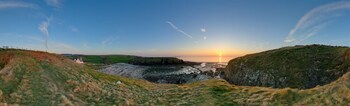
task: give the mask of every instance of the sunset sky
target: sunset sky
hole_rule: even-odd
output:
[[[285,46],[300,44],[324,44],[350,46],[350,0],[344,0],[237,0],[0,0],[0,46],[7,46],[30,49],[47,51],[57,53],[102,54],[125,54],[147,56],[216,56],[221,53],[224,56],[240,56],[248,53],[252,53]]]

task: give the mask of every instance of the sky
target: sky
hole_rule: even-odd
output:
[[[247,54],[288,46],[297,45],[318,44],[350,46],[350,29],[350,0],[0,0],[0,46],[7,46],[26,49],[46,51],[56,53],[91,54],[124,54],[146,56],[216,56],[220,54],[224,56],[241,56]]]

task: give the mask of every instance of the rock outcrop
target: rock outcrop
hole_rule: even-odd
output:
[[[118,75],[130,78],[142,79],[143,78],[143,74],[144,70],[148,69],[148,67],[146,66],[142,66],[134,65],[123,63],[117,63],[112,65],[106,66],[108,67],[100,70],[99,71],[107,74]]]
[[[129,61],[130,64],[139,65],[182,65],[186,63],[182,60],[174,57],[137,57],[139,58],[135,58]]]
[[[264,86],[278,88],[282,88],[287,87],[304,89],[326,84],[336,80],[344,74],[349,71],[350,61],[350,49],[347,47],[330,46],[318,45],[311,45],[307,46],[301,46],[287,47],[263,52],[254,54],[247,55],[242,57],[236,58],[230,61],[226,68],[225,75],[225,79],[229,82],[233,84],[239,85],[258,86]]]

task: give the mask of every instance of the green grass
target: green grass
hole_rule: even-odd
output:
[[[23,77],[24,71],[20,68],[18,67],[20,66],[15,66],[17,67],[14,67],[16,71],[14,71],[14,80],[6,81],[2,79],[1,81],[0,79],[0,86],[1,84],[0,88],[1,88],[4,95],[8,95],[15,91],[16,89],[17,91],[18,86],[20,83]]]
[[[136,56],[122,55],[74,55],[72,56],[66,56],[69,58],[74,59],[82,57],[80,58],[82,58],[84,62],[96,64],[106,64],[123,63],[127,63],[131,60],[135,58],[136,58]]]
[[[66,55],[66,57],[67,57],[73,60],[73,59],[82,58],[84,62],[85,65],[89,67],[97,70],[103,68],[104,68],[104,66],[117,63],[126,63],[138,65],[150,65],[148,66],[157,65],[180,65],[185,64],[184,61],[176,58],[170,57],[143,57],[127,55]],[[1,62],[0,65],[1,67]]]
[[[184,64],[184,61],[173,57],[144,57],[125,55],[68,55],[67,57],[71,59],[82,58],[84,62],[94,64],[107,64],[124,63],[128,63],[140,65],[155,65],[180,64]]]

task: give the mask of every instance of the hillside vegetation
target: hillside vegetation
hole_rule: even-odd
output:
[[[225,80],[217,79],[210,80],[181,85],[169,84],[156,84],[141,80],[129,79],[122,77],[104,74],[91,69],[83,65],[77,64],[71,60],[60,55],[41,52],[18,50],[6,50],[0,52],[0,59],[2,66],[0,72],[0,105],[32,105],[37,106],[41,105],[45,106],[56,105],[118,105],[122,106],[133,105],[196,105],[200,106],[207,105],[306,105],[349,105],[350,101],[350,73],[346,74],[337,80],[329,84],[322,86],[306,90],[290,89],[291,88],[277,89],[261,87],[238,86],[229,84]]]
[[[350,70],[350,49],[346,47],[326,46],[322,45],[311,45],[307,46],[302,46],[286,47],[282,48],[244,56],[231,60],[228,65],[225,73],[226,75],[226,79],[231,83],[238,85],[261,86],[265,86],[279,88],[289,87],[294,88],[300,88],[302,89],[316,87],[314,86],[327,84],[337,79]]]
[[[109,65],[119,63],[127,63],[135,65],[146,65],[150,66],[159,65],[180,65],[189,64],[193,64],[195,63],[185,62],[183,60],[173,57],[144,57],[128,55],[77,55],[65,54],[63,55],[73,60],[74,59],[79,59],[81,58],[85,63],[88,66],[95,69],[100,69],[107,65]]]
[[[127,63],[131,61],[129,60],[131,60],[137,57],[138,56],[122,55],[66,55],[68,58],[73,59],[82,58],[84,62],[96,64],[108,64],[123,63]]]

